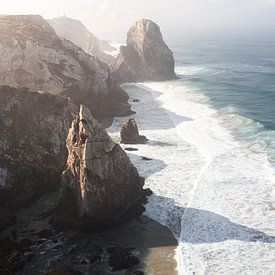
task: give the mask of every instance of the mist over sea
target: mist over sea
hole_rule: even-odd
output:
[[[174,53],[179,80],[164,82],[152,82],[124,85],[130,99],[140,131],[150,139],[149,144],[137,146],[139,150],[128,155],[146,179],[146,185],[152,189],[154,193],[146,206],[146,215],[169,227],[179,241],[176,256],[179,274],[266,274],[274,273],[275,226],[274,222],[275,142],[275,34],[264,32],[257,34],[224,34],[184,35],[170,36],[167,41]],[[117,135],[120,125],[126,118],[116,118],[110,132]],[[152,161],[143,161],[141,156],[152,157]]]

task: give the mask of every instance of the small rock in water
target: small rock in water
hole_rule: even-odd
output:
[[[142,156],[142,159],[148,161],[154,160],[153,159],[146,157]]]
[[[136,122],[134,118],[130,118],[129,120],[124,123],[120,132],[121,139],[121,143],[128,144],[144,144],[147,142],[147,138],[144,136],[139,134],[138,128]]]
[[[138,149],[136,148],[130,147],[125,148],[126,151],[138,151]]]
[[[138,99],[133,99],[133,102],[140,102],[140,100]]]

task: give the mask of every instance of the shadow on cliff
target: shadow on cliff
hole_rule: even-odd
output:
[[[128,117],[134,117],[137,123],[139,130],[166,130],[174,128],[179,124],[184,121],[192,121],[192,119],[184,116],[179,115],[173,112],[162,107],[163,103],[158,99],[162,94],[162,93],[137,85],[130,84],[126,84],[122,86],[127,90],[129,97],[129,102],[131,105],[132,110],[137,113]],[[116,118],[113,122],[113,126],[108,130],[111,132],[115,132],[120,130],[122,126],[123,122],[127,121],[127,118]]]
[[[166,224],[178,238],[180,236],[181,241],[183,242],[195,244],[212,243],[221,242],[229,240],[237,240],[245,242],[254,242],[275,243],[275,236],[271,236],[263,232],[234,222],[226,217],[210,211],[199,209],[179,207],[174,200],[170,198],[159,196],[153,194],[149,201],[148,207],[158,210],[159,213],[162,213],[159,218],[162,218],[162,223]]]

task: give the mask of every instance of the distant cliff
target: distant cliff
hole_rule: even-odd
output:
[[[108,66],[100,61],[96,58],[91,56],[75,45],[67,40],[58,37],[49,23],[40,16],[32,15],[22,15],[18,16],[0,16],[0,85],[7,85],[15,87],[26,87],[35,90],[39,90],[55,94],[59,94],[68,96],[78,105],[83,103],[91,109],[94,117],[101,117],[125,115],[130,113],[130,106],[128,103],[128,95],[110,76]]]
[[[53,18],[48,21],[55,31],[59,36],[69,40],[80,47],[85,51],[90,54],[96,57],[107,64],[110,64],[115,58],[110,55],[106,54],[105,51],[111,51],[116,50],[106,41],[100,39],[94,35],[85,27],[81,21],[70,18],[64,16],[64,17]]]
[[[131,82],[146,81],[150,80],[155,81],[160,81],[173,79],[177,78],[174,71],[174,58],[172,52],[164,42],[159,26],[150,20],[144,19],[136,22],[130,29],[127,35],[127,45],[120,48],[120,52],[116,60],[111,65],[112,74],[121,82]]]
[[[27,203],[31,203],[47,190],[56,189],[60,183],[61,177],[61,173],[65,166],[67,155],[65,140],[72,121],[77,113],[77,107],[68,98],[54,95],[48,93],[31,91],[25,88],[17,89],[5,86],[0,87],[0,191],[0,205],[16,207]]]

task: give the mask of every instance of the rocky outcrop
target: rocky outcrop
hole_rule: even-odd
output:
[[[65,140],[72,121],[78,110],[69,99],[61,96],[57,96],[42,92],[33,92],[25,88],[17,89],[5,86],[0,87],[0,191],[0,205],[4,206],[15,207],[34,201],[46,190],[55,189],[60,183],[62,170],[64,169],[67,156]]]
[[[85,27],[81,21],[70,18],[64,16],[62,17],[55,18],[48,20],[48,21],[58,35],[72,42],[80,47],[85,51],[90,54],[96,57],[107,64],[110,64],[114,59],[114,57],[110,55],[105,53],[105,51],[111,51],[116,50],[106,41],[100,39],[94,35]]]
[[[120,132],[121,139],[121,143],[128,144],[145,144],[147,140],[148,139],[144,136],[139,134],[138,128],[134,118],[130,118],[127,122],[124,123]]]
[[[160,81],[173,79],[177,78],[174,71],[174,58],[172,52],[164,42],[159,26],[150,20],[144,19],[136,22],[130,29],[127,35],[127,45],[120,48],[120,52],[116,60],[111,65],[111,69],[114,76],[121,82],[135,82],[152,80],[150,81]]]
[[[140,177],[136,169],[130,161],[127,155],[119,145],[114,143],[110,137],[95,119],[91,115],[90,111],[82,105],[78,116],[73,122],[67,138],[68,157],[67,164],[67,169],[63,172],[62,179],[62,188],[60,201],[55,218],[53,218],[53,223],[70,226],[77,225],[86,227],[99,228],[118,223],[140,215],[145,210],[143,205],[146,200],[146,195],[150,194],[150,190],[143,190],[144,178]]]
[[[17,88],[26,87],[35,90],[45,91],[54,94],[61,94],[70,97],[76,105],[84,103],[91,109],[94,116],[97,117],[119,116],[131,113],[127,94],[110,76],[108,66],[100,61],[69,41],[61,38],[57,35],[49,23],[40,16],[30,15],[22,15],[18,16],[0,16],[0,85],[9,85]]]

